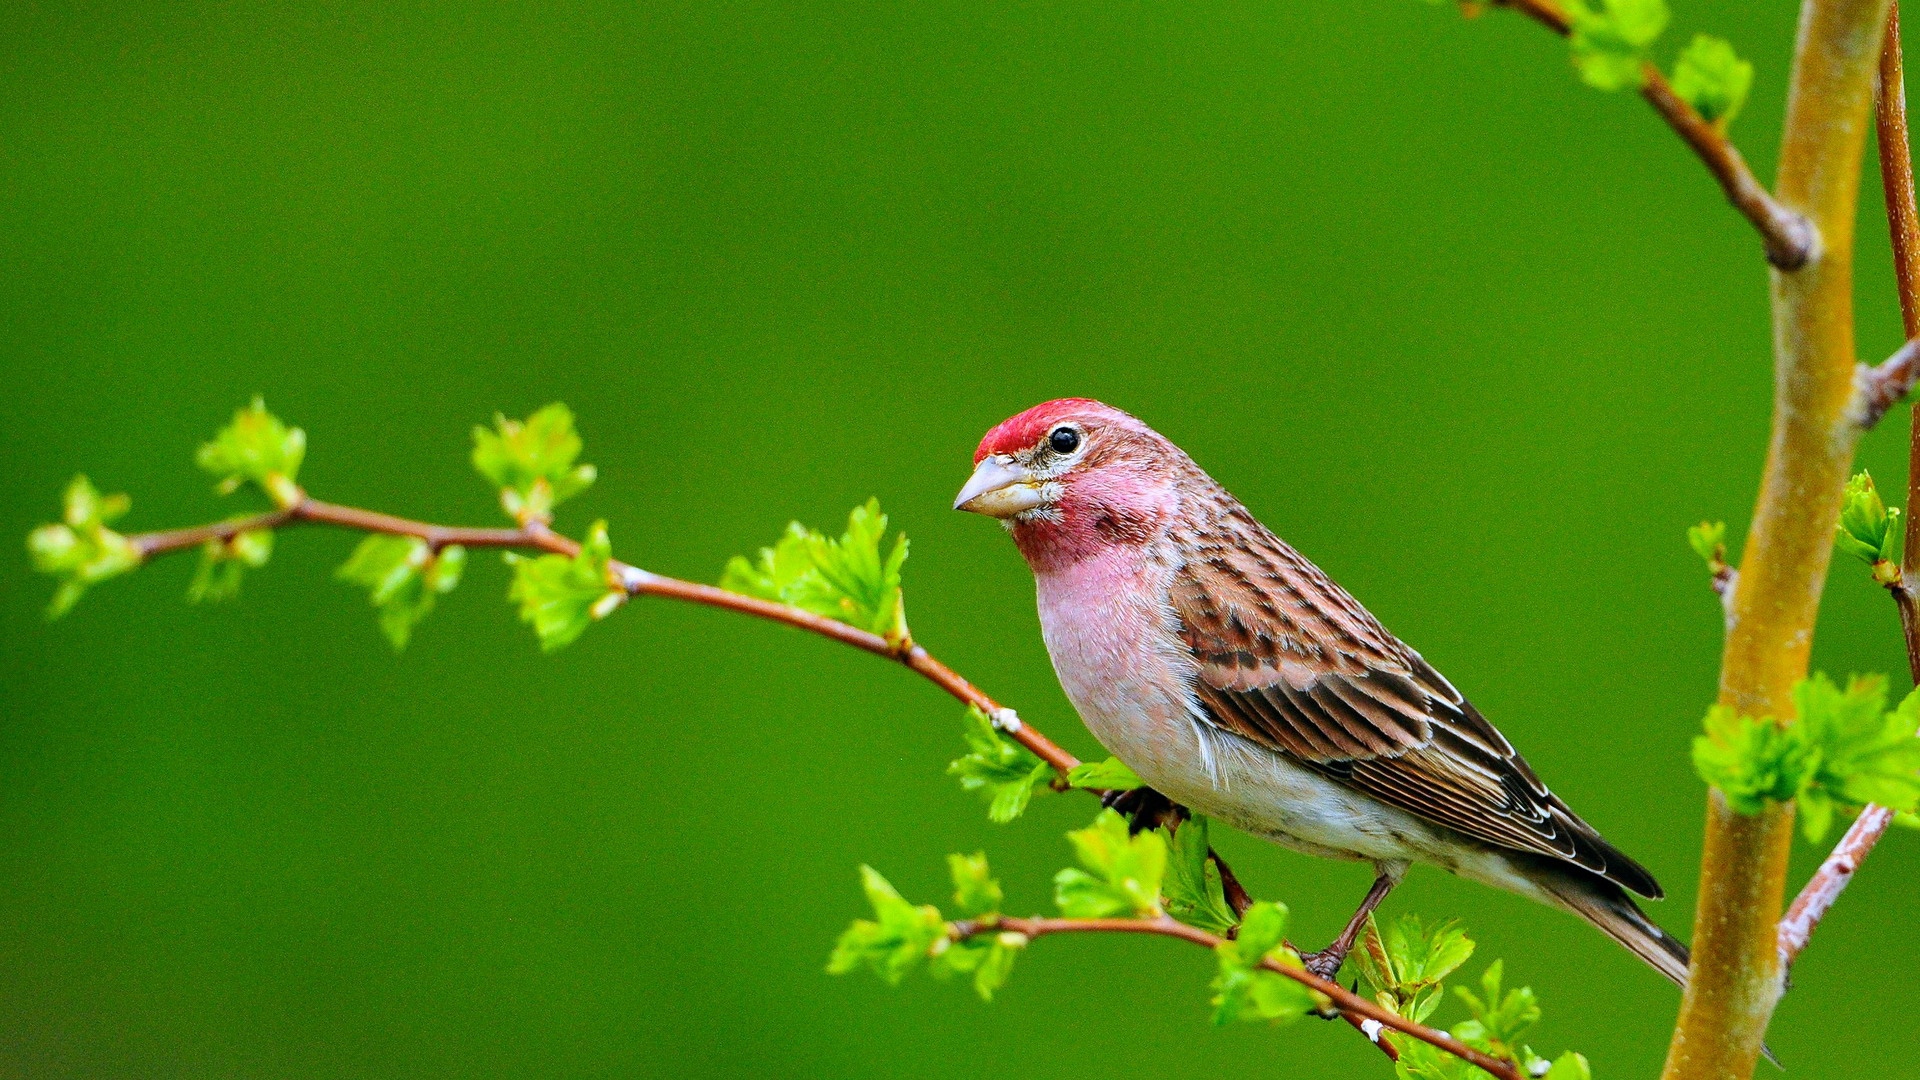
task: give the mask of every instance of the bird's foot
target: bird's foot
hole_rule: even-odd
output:
[[[1188,815],[1188,811],[1154,789],[1144,786],[1130,790],[1106,792],[1101,799],[1103,806],[1113,809],[1128,819],[1130,835],[1154,829],[1170,820],[1184,820]]]
[[[1334,980],[1343,965],[1348,950],[1340,948],[1336,943],[1320,951],[1300,954],[1303,967],[1312,974],[1330,981]]]

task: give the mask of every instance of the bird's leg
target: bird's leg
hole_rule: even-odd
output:
[[[1361,904],[1338,937],[1328,946],[1319,952],[1301,954],[1303,965],[1314,974],[1330,980],[1336,976],[1369,916],[1395,887],[1405,872],[1405,866],[1380,866],[1376,878]]]
[[[1106,792],[1101,799],[1103,806],[1113,809],[1129,819],[1131,835],[1152,830],[1171,820],[1176,822],[1187,819],[1187,810],[1156,790],[1143,786],[1128,790]]]

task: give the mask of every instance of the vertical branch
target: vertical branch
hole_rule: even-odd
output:
[[[1823,240],[1820,252],[1803,269],[1770,273],[1775,345],[1775,399],[1771,438],[1761,491],[1738,579],[1725,647],[1719,700],[1745,714],[1791,718],[1791,685],[1806,672],[1812,632],[1857,431],[1846,418],[1856,356],[1851,295],[1854,222],[1868,113],[1889,0],[1803,0],[1776,194],[1783,205],[1808,217]],[[1691,975],[1663,1074],[1666,1080],[1727,1080],[1751,1075],[1782,984],[1777,939],[1793,825],[1792,805],[1772,805],[1758,816],[1739,815],[1716,790],[1710,791]]]
[[[1889,7],[1887,30],[1879,64],[1876,118],[1880,168],[1904,332],[1909,341],[1920,338],[1920,214],[1917,210],[1907,120],[1897,2]],[[1906,506],[1908,510],[1902,564],[1900,612],[1914,682],[1920,683],[1920,626],[1915,626],[1916,583],[1920,583],[1920,521],[1913,520],[1913,508],[1920,504],[1920,402],[1912,406]]]

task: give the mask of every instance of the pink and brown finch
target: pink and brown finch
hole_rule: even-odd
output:
[[[1061,399],[1031,408],[989,430],[975,454],[976,469],[954,506],[1001,519],[1034,573],[1044,640],[1066,694],[1098,740],[1161,794],[1195,811],[1309,854],[1371,862],[1378,877],[1341,936],[1307,962],[1331,978],[1370,913],[1416,861],[1568,910],[1591,923],[1678,984],[1687,980],[1688,950],[1645,917],[1627,892],[1658,899],[1663,891],[1648,871],[1612,846],[1548,789],[1511,745],[1452,685],[1323,572],[1275,536],[1174,444],[1122,411],[1088,399]]]

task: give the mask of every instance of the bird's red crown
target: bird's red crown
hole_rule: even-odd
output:
[[[1033,447],[1061,420],[1090,411],[1112,412],[1111,407],[1093,399],[1083,398],[1062,398],[1036,405],[1006,420],[989,430],[980,443],[973,458],[975,465],[991,455],[1017,453]]]

